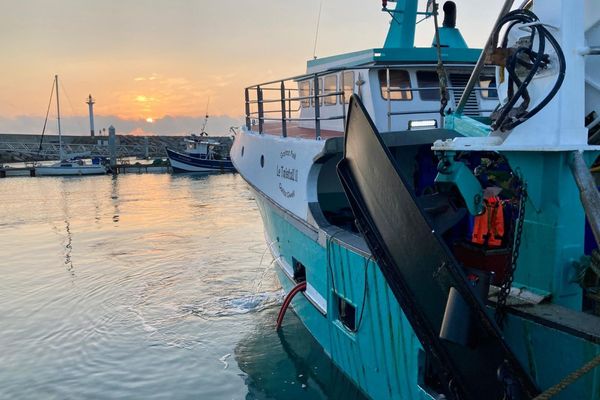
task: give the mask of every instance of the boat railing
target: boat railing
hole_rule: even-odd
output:
[[[316,139],[321,137],[321,121],[345,120],[345,94],[343,90],[325,91],[320,89],[320,78],[325,75],[329,75],[338,71],[329,70],[322,73],[307,74],[259,84],[245,88],[246,127],[250,130],[253,124],[253,120],[257,121],[259,134],[264,132],[264,123],[272,121],[281,123],[281,136],[287,137],[289,122],[301,122],[314,121],[315,125]],[[341,109],[338,114],[323,116],[321,114],[325,98],[341,96]],[[314,117],[300,117],[300,111],[304,101],[314,106]],[[307,95],[298,85],[298,82],[311,80],[312,84]],[[334,101],[336,106],[338,101]]]
[[[347,107],[350,94],[354,92],[355,81],[349,90],[344,81],[344,73],[339,74],[339,85],[336,79],[336,90],[328,90],[321,87],[323,77],[345,71],[353,71],[386,70],[385,86],[381,86],[381,91],[387,94],[384,99],[387,104],[387,123],[388,131],[392,130],[392,119],[397,116],[404,116],[412,114],[439,114],[439,107],[431,110],[416,110],[394,111],[393,105],[396,101],[393,97],[393,93],[417,92],[439,90],[438,86],[416,87],[412,86],[402,87],[393,87],[390,76],[391,71],[412,66],[378,66],[366,68],[345,68],[331,69],[317,73],[307,74],[257,84],[245,88],[245,126],[249,130],[258,125],[258,133],[264,133],[266,122],[279,122],[282,137],[288,137],[288,129],[291,123],[314,122],[315,138],[321,139],[322,121],[331,121],[342,120],[342,126],[345,130]],[[448,91],[464,92],[465,86],[448,86]],[[496,87],[473,87],[474,91],[496,90]],[[302,116],[300,111],[304,108],[312,110],[311,116]],[[300,88],[300,82],[311,82],[309,88]],[[327,103],[327,99],[333,97],[337,99],[333,102]],[[491,112],[494,110],[479,110],[479,112]]]

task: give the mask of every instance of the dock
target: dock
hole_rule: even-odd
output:
[[[171,173],[171,168],[167,165],[139,164],[122,163],[124,164],[117,164],[115,168],[115,174],[130,174],[153,173]],[[25,167],[0,167],[0,178],[17,177],[35,177],[35,167],[31,166],[27,166]],[[110,175],[110,172],[106,173]]]

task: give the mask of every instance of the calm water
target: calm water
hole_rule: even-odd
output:
[[[259,214],[250,192],[239,175],[180,176],[131,174],[114,179],[108,176],[77,178],[0,178],[0,398],[123,398],[288,399],[361,398],[356,389],[334,368],[294,315],[288,312],[282,335],[273,330],[282,293],[274,275],[271,255],[267,254]]]

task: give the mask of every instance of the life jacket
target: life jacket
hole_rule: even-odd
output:
[[[482,245],[486,244],[490,247],[498,247],[502,245],[502,241],[504,234],[504,219],[502,203],[500,199],[494,196],[484,200],[485,208],[483,213],[474,218],[474,224],[472,236],[472,242],[478,244]]]

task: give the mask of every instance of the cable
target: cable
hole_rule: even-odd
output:
[[[53,80],[51,91],[51,94],[49,102],[42,131],[38,151],[38,155],[39,155],[42,149],[42,145],[46,128],[50,109],[54,92],[55,81]]]
[[[500,31],[504,25],[509,24],[505,31],[501,46],[504,50],[508,48],[509,33],[516,26],[523,24],[528,24],[531,30],[528,46],[522,46],[516,49],[508,58],[506,68],[509,76],[508,85],[508,100],[505,105],[499,108],[493,118],[492,128],[504,131],[513,129],[535,115],[552,100],[562,85],[566,69],[566,61],[563,52],[555,38],[543,25],[535,14],[528,10],[515,10],[502,17],[494,32],[494,42],[497,43]],[[557,54],[559,65],[559,70],[557,78],[552,88],[546,97],[531,110],[527,111],[531,100],[527,88],[540,69],[545,69],[550,63],[549,55],[545,53],[547,40]],[[530,71],[522,82],[516,71],[518,65]],[[538,42],[538,48],[534,52],[533,47],[536,37]],[[515,109],[515,106],[519,99],[523,100],[519,107]],[[514,85],[518,86],[515,93]]]

